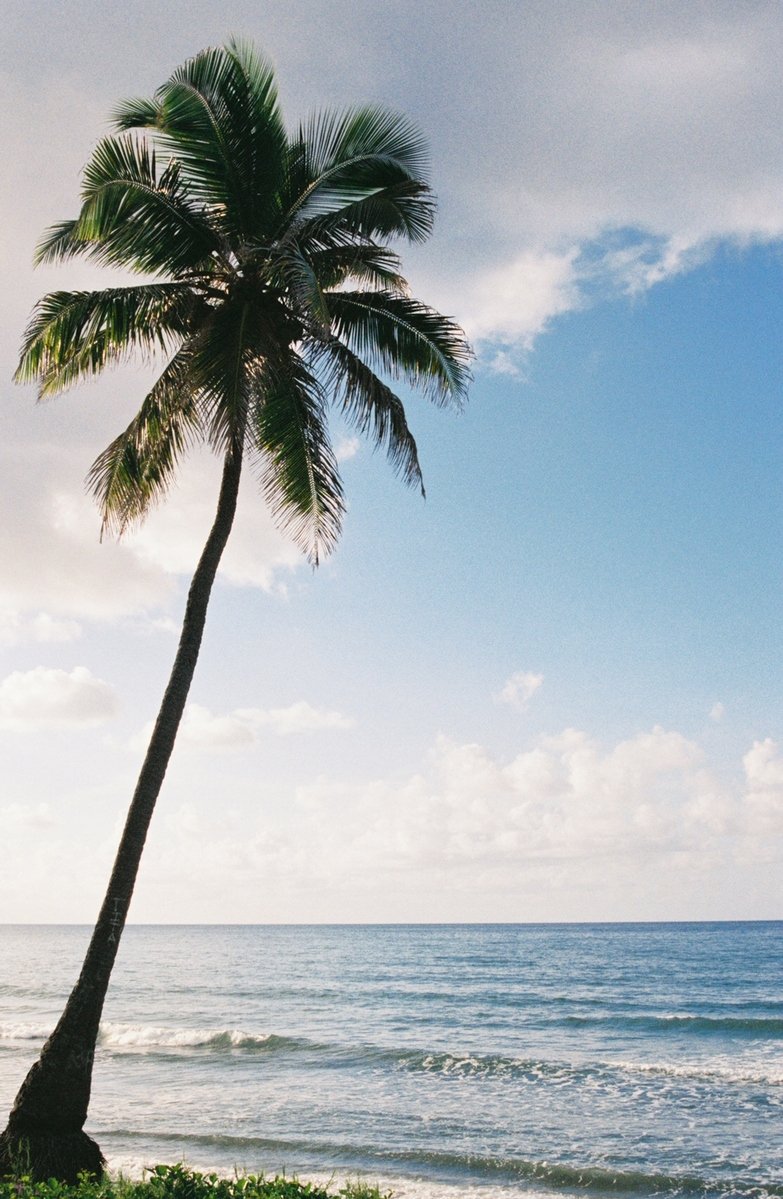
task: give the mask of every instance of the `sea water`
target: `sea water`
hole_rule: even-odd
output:
[[[215,1170],[297,1174],[305,1178],[361,1176],[403,1196],[612,1194],[710,1196],[783,1196],[783,922],[723,924],[383,926],[130,926],[124,936],[101,1027],[88,1126],[112,1165],[134,1175],[162,1160]],[[55,1022],[79,968],[90,930],[80,927],[0,926],[0,1107],[7,1109],[27,1068]]]

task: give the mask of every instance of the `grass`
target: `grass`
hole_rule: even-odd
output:
[[[0,1180],[0,1199],[391,1199],[390,1193],[380,1191],[378,1187],[358,1182],[349,1182],[336,1189],[301,1182],[295,1178],[279,1176],[269,1179],[263,1176],[241,1175],[229,1179],[213,1174],[202,1174],[179,1164],[155,1166],[142,1181],[129,1180],[121,1176],[114,1178],[107,1176],[98,1182],[85,1177],[73,1186],[52,1179],[41,1183],[25,1178]]]

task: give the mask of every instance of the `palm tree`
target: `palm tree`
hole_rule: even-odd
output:
[[[192,580],[176,657],[138,781],[106,893],[80,975],[57,1025],[19,1090],[0,1144],[0,1175],[23,1168],[35,1177],[73,1181],[80,1170],[99,1175],[105,1162],[96,1143],[84,1133],[100,1017],[154,805],[162,785],[195,668],[212,584],[232,526],[243,461],[249,458],[273,515],[316,564],[337,542],[344,510],[342,486],[327,427],[327,404],[384,449],[405,483],[421,487],[419,459],[401,401],[383,377],[413,385],[438,404],[461,404],[469,378],[469,349],[457,324],[411,297],[389,240],[424,241],[431,229],[435,204],[424,177],[425,152],[421,136],[406,119],[374,106],[316,115],[288,137],[278,109],[273,71],[248,45],[235,42],[199,54],[176,71],[151,100],[125,101],[115,115],[115,133],[100,142],[85,168],[80,215],[49,230],[38,247],[37,261],[51,263],[78,255],[153,277],[149,282],[97,291],[53,292],[39,301],[26,333],[16,379],[38,382],[41,397],[54,394],[139,350],[163,356],[162,370],[131,423],[97,459],[87,479],[102,511],[102,530],[121,534],[165,495],[183,453],[202,438],[223,461],[216,516]]]

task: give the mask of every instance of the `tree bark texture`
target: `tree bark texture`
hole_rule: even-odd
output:
[[[198,658],[211,590],[235,515],[242,464],[242,442],[235,442],[226,454],[216,516],[191,583],[176,657],[137,783],[101,910],[77,981],[57,1025],[20,1087],[4,1132],[0,1136],[0,1175],[24,1173],[40,1179],[54,1177],[73,1183],[81,1170],[99,1176],[105,1162],[97,1145],[82,1131],[89,1105],[93,1060],[103,1005],[130,903],[148,828],[172,752]]]

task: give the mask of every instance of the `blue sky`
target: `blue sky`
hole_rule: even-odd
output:
[[[404,256],[415,292],[463,321],[478,350],[470,404],[461,416],[408,399],[427,484],[427,502],[402,488],[382,458],[337,427],[350,509],[339,551],[314,574],[272,528],[250,483],[213,604],[189,713],[159,806],[131,915],[137,920],[465,920],[783,917],[783,708],[780,691],[783,195],[783,92],[779,77],[783,17],[777,4],[490,4],[481,19],[442,3],[174,3],[132,4],[121,13],[85,3],[51,11],[44,27],[27,5],[11,3],[2,73],[10,186],[2,202],[7,231],[2,308],[4,576],[0,584],[0,735],[6,767],[0,793],[0,827],[10,863],[0,883],[0,920],[91,920],[173,651],[187,578],[215,498],[215,471],[199,459],[164,509],[124,546],[102,545],[81,483],[92,459],[135,409],[149,374],[134,367],[36,409],[31,392],[9,383],[29,307],[46,288],[101,283],[83,267],[31,272],[32,246],[45,225],[75,212],[79,170],[118,98],[151,92],[186,55],[239,31],[273,57],[290,121],[311,107],[373,100],[410,112],[429,136],[441,216],[431,244]]]

